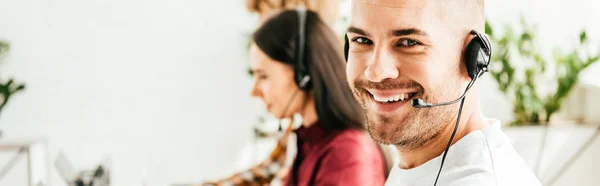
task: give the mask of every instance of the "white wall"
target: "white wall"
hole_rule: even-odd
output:
[[[196,181],[204,177],[212,177],[230,173],[240,157],[240,151],[252,138],[251,125],[264,110],[257,100],[250,99],[249,92],[251,82],[246,70],[246,32],[252,30],[256,19],[245,11],[243,1],[235,0],[208,1],[178,0],[162,1],[134,0],[0,0],[0,38],[12,42],[12,51],[1,67],[3,77],[13,77],[27,84],[27,90],[13,98],[0,116],[0,128],[3,132],[0,142],[42,137],[48,139],[51,162],[62,149],[78,168],[90,168],[98,163],[106,156],[112,157],[114,166],[113,186],[139,186],[146,179],[152,185],[168,185],[175,183]],[[1,182],[0,185],[24,185],[24,158]],[[52,166],[52,185],[65,185]],[[11,154],[0,156],[0,165],[7,161]]]

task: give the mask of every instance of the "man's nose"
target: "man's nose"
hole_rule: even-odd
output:
[[[367,79],[372,82],[379,82],[383,81],[387,79],[395,79],[399,77],[400,73],[398,67],[397,60],[388,49],[382,48],[376,50],[374,54],[369,60],[371,60],[366,64],[369,64],[364,72]]]

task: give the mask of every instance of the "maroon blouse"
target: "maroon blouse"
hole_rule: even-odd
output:
[[[296,130],[298,138],[298,152],[285,182],[285,185],[302,186],[336,186],[340,185],[347,186],[383,186],[386,178],[385,171],[385,162],[383,154],[376,144],[367,133],[353,129],[337,130],[327,133],[316,123],[307,128],[303,126]]]

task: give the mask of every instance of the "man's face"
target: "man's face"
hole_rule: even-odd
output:
[[[469,79],[460,73],[466,74],[461,59],[461,53],[465,35],[454,34],[448,26],[452,24],[441,20],[444,15],[441,10],[442,5],[440,0],[354,0],[351,15],[351,22],[347,34],[350,43],[347,70],[348,81],[356,99],[360,102],[366,113],[369,133],[376,141],[386,144],[392,144],[409,149],[419,148],[424,143],[440,134],[443,128],[456,119],[457,105],[427,108],[413,108],[411,104],[412,99],[420,98],[427,102],[436,103],[454,100],[460,95]]]

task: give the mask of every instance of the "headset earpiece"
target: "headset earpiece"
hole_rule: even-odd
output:
[[[472,79],[479,74],[480,76],[484,72],[488,72],[488,67],[491,57],[491,46],[488,39],[480,33],[474,30],[470,32],[476,36],[469,42],[466,48],[464,58],[465,56],[465,62],[466,68],[470,78]]]
[[[302,6],[298,6],[296,10],[298,15],[298,27],[299,27],[297,40],[296,41],[296,48],[294,57],[296,58],[296,64],[294,68],[294,74],[295,82],[301,90],[307,91],[311,89],[312,84],[311,83],[311,78],[309,74],[307,64],[305,60],[305,52],[306,38],[305,34],[306,26],[306,8]]]

